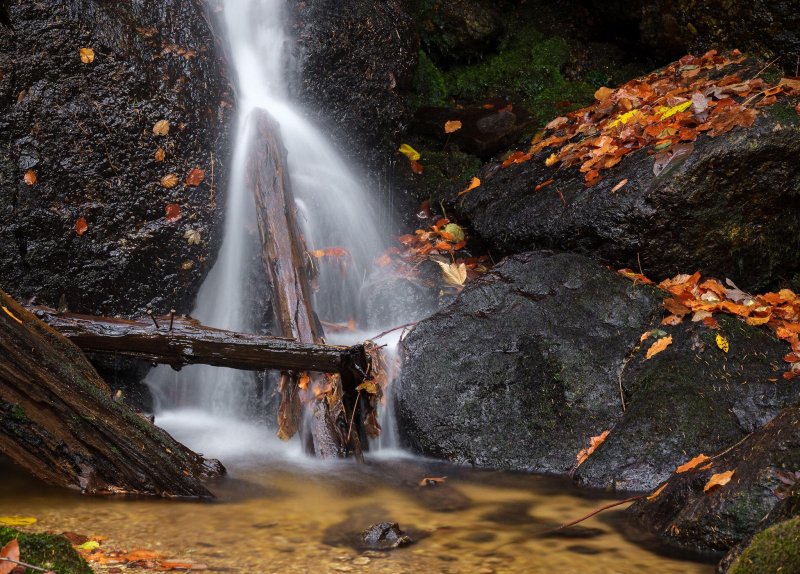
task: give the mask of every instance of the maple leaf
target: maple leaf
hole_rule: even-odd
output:
[[[85,64],[89,64],[93,62],[95,58],[95,52],[90,48],[85,47],[79,49],[79,55],[81,62]]]
[[[157,121],[154,125],[152,129],[153,134],[157,136],[164,136],[168,135],[170,127],[169,122],[165,119]]]
[[[37,183],[37,174],[32,170],[30,169],[25,172],[23,179],[27,185],[32,186]]]
[[[704,492],[708,494],[721,487],[728,484],[731,480],[735,473],[735,470],[732,470],[712,475],[704,487]]]
[[[175,187],[178,183],[178,179],[177,174],[171,173],[164,176],[160,179],[160,185],[165,188],[170,189]]]
[[[200,185],[204,179],[205,173],[202,169],[196,168],[192,168],[187,175],[185,182],[185,185],[194,187]]]
[[[668,335],[657,340],[651,345],[646,354],[646,359],[650,359],[657,354],[663,351],[670,345],[671,345],[673,340],[671,335]]]
[[[457,264],[453,263],[448,263],[440,261],[435,261],[441,268],[444,281],[448,284],[457,287],[463,287],[467,277],[466,267],[464,263]]]
[[[462,128],[462,122],[458,120],[449,120],[444,125],[444,133],[449,134],[454,133]]]
[[[695,468],[700,465],[711,460],[707,455],[703,454],[698,455],[682,465],[678,466],[675,472],[678,473],[684,473]]]
[[[82,236],[88,229],[88,223],[84,217],[81,217],[75,222],[74,227],[75,231],[78,236]]]
[[[16,562],[20,561],[20,553],[18,541],[17,539],[13,539],[0,550],[0,558],[7,558],[8,560],[0,562],[0,574],[10,574],[17,566]]]
[[[173,222],[178,221],[181,217],[181,210],[179,204],[167,204],[165,207],[165,218],[167,222]]]

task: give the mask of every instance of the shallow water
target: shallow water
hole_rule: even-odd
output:
[[[0,513],[38,517],[35,530],[68,531],[108,537],[104,546],[124,549],[143,548],[162,552],[169,558],[190,560],[207,565],[211,571],[242,573],[395,573],[418,572],[465,573],[668,573],[710,574],[714,567],[654,553],[643,536],[640,545],[625,539],[616,528],[623,523],[623,512],[612,510],[568,530],[542,537],[540,533],[578,517],[611,500],[585,494],[562,481],[520,474],[475,471],[412,458],[381,457],[362,466],[347,462],[324,463],[303,458],[298,445],[278,443],[267,430],[227,421],[198,434],[198,427],[207,423],[192,413],[168,413],[160,420],[176,437],[206,448],[206,455],[225,452],[229,475],[211,487],[219,499],[212,503],[172,501],[92,498],[41,486],[14,470],[0,469],[4,477],[0,486]],[[388,552],[358,550],[359,531],[379,521],[398,522],[417,542],[409,547]],[[448,476],[443,486],[419,487],[419,481],[426,476]],[[235,437],[238,448],[230,449]]]

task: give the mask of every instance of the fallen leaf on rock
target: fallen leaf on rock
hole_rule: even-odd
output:
[[[670,345],[671,345],[673,340],[671,335],[660,338],[651,345],[646,354],[646,359],[650,359],[657,354],[663,351]]]
[[[465,194],[481,185],[481,181],[478,177],[473,177],[469,186],[458,194],[460,196]]]
[[[576,456],[576,463],[575,468],[581,465],[590,455],[594,453],[599,446],[604,442],[610,433],[610,430],[605,430],[599,435],[591,437],[589,447],[580,450]]]
[[[181,210],[179,205],[174,203],[165,205],[165,217],[166,221],[171,222],[178,221],[181,217]]]
[[[0,558],[6,558],[9,560],[0,562],[0,574],[10,574],[17,566],[16,561],[20,561],[20,554],[18,541],[17,539],[13,539],[0,550]]]
[[[157,121],[154,125],[152,129],[153,134],[157,136],[165,136],[169,134],[170,125],[168,121],[164,119]]]
[[[715,339],[717,347],[724,352],[727,353],[729,352],[729,341],[722,335],[718,333]]]
[[[424,477],[419,481],[419,486],[423,487],[430,486],[434,486],[445,483],[447,477]]]
[[[75,231],[78,236],[82,236],[88,229],[88,223],[84,217],[81,217],[75,222],[74,227]]]
[[[414,160],[410,162],[410,167],[413,173],[420,175],[424,172],[424,165],[419,162]]]
[[[81,62],[85,64],[89,64],[93,62],[95,58],[95,54],[92,48],[83,47],[79,49],[79,54]]]
[[[729,483],[735,473],[735,470],[728,471],[712,475],[708,482],[704,487],[704,492],[707,494]]]
[[[453,263],[448,263],[439,261],[435,261],[441,268],[444,281],[448,284],[457,287],[463,287],[467,277],[466,267],[464,263],[457,264]]]
[[[549,122],[545,127],[545,129],[552,130],[556,130],[565,125],[569,122],[569,118],[562,116],[554,119]]]
[[[604,100],[613,94],[615,90],[607,87],[599,87],[594,94],[595,99],[599,101]]]
[[[445,123],[444,128],[444,132],[448,134],[454,133],[462,128],[462,122],[457,120],[450,120]]]
[[[559,160],[558,156],[554,153],[553,152],[545,161],[545,166],[550,167],[556,164]]]
[[[675,315],[670,315],[661,320],[661,324],[668,326],[675,326],[681,323],[683,319],[681,316]]]
[[[665,482],[647,497],[647,500],[650,501],[655,500],[661,493],[664,490],[668,484],[668,482]]]
[[[156,151],[154,155],[154,157],[155,161],[160,162],[164,160],[165,158],[165,151],[163,148],[159,147]]]
[[[675,472],[678,473],[684,473],[695,468],[700,465],[710,460],[710,457],[704,454],[700,454],[698,455],[682,465],[678,466]]]
[[[184,237],[187,241],[187,245],[199,245],[201,241],[201,235],[199,231],[192,229],[187,229],[184,234]]]
[[[398,149],[398,151],[407,157],[411,161],[417,161],[421,159],[421,154],[411,146],[407,144],[402,144]]]
[[[37,174],[32,170],[30,169],[25,172],[23,179],[27,185],[32,186],[37,183]]]
[[[100,543],[96,540],[88,540],[85,542],[74,546],[75,550],[90,551],[100,548]]]
[[[171,173],[162,177],[160,181],[161,186],[168,189],[175,187],[178,183],[178,178],[176,174]]]
[[[191,169],[186,177],[185,184],[188,186],[192,186],[192,187],[200,185],[204,179],[205,173],[202,169],[196,168]]]

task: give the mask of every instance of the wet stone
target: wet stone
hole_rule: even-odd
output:
[[[371,559],[368,557],[364,556],[360,556],[352,560],[352,564],[360,566],[366,565],[370,563]]]
[[[397,523],[382,522],[373,525],[362,532],[361,537],[362,543],[367,547],[373,549],[380,549],[384,550],[398,548],[412,544],[412,539],[403,532]]]

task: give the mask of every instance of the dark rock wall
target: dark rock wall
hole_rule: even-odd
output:
[[[149,304],[161,312],[173,307],[187,311],[216,251],[222,217],[232,99],[223,63],[217,55],[216,39],[201,1],[162,0],[38,2],[19,0],[6,4],[0,34],[0,283],[20,298],[36,296],[40,302],[55,305],[62,298],[73,311],[133,314]],[[188,172],[195,168],[205,171],[205,179],[196,187],[183,185]],[[166,204],[179,204],[182,217],[176,223],[165,220]],[[152,130],[158,120],[169,121],[169,135],[155,136]],[[159,181],[168,174],[176,174],[178,184],[168,190]],[[79,49],[92,48],[95,61],[83,64]],[[83,216],[89,229],[78,237],[74,225]],[[27,170],[35,172],[38,182],[29,186],[22,180]],[[185,233],[199,231],[200,243],[189,245]],[[164,161],[154,159],[158,148],[164,149]]]

